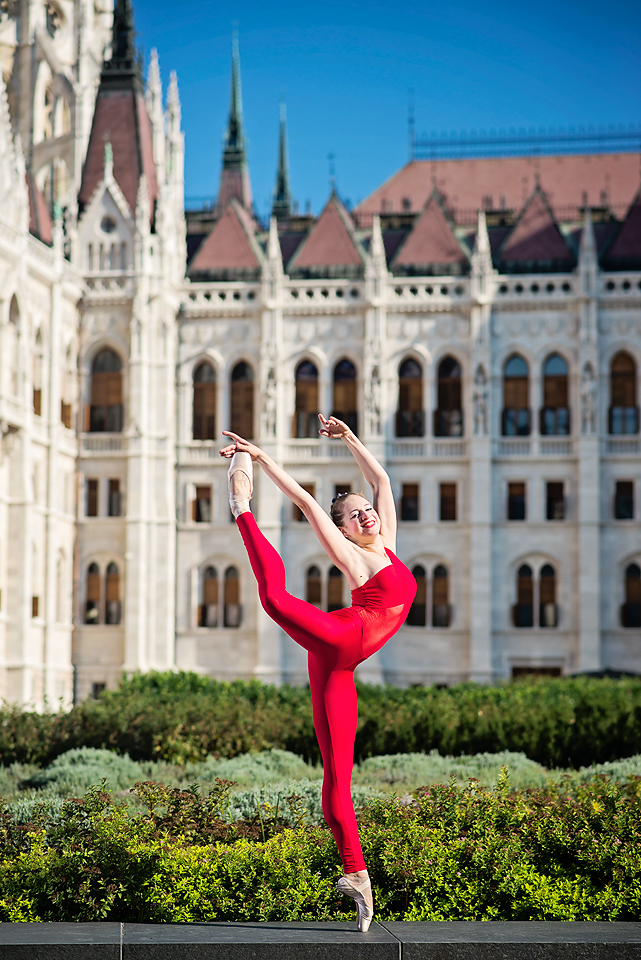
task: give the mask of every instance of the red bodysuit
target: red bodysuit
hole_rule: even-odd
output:
[[[358,712],[353,672],[356,666],[381,648],[397,631],[405,620],[416,593],[416,581],[405,565],[390,551],[386,551],[391,562],[360,587],[352,591],[352,607],[328,613],[291,595],[286,590],[285,569],[280,556],[260,531],[252,514],[247,512],[238,516],[237,521],[258,586],[261,603],[266,612],[293,639],[307,650],[314,723],[324,765],[323,796],[323,812],[336,840],[346,874],[365,869],[350,790]]]

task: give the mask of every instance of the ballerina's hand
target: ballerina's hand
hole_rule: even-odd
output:
[[[319,433],[323,436],[335,439],[340,439],[350,434],[350,430],[347,424],[331,415],[327,420],[320,412],[318,416],[321,426]]]
[[[250,454],[252,461],[256,461],[262,452],[260,448],[236,434],[229,431],[223,431],[223,435],[231,438],[234,442],[220,449],[219,456],[229,459],[237,452],[246,452]]]

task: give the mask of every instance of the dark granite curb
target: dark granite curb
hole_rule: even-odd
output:
[[[325,922],[249,923],[138,924],[100,923],[0,923],[0,960],[211,960],[360,960],[520,960],[641,960],[641,923],[539,922],[375,922],[367,934],[358,934],[354,924]]]

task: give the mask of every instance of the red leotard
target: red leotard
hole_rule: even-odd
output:
[[[416,582],[410,571],[391,551],[386,550],[390,563],[352,593],[352,607],[328,613],[289,594],[286,589],[285,570],[281,557],[260,531],[252,514],[247,512],[238,516],[237,521],[258,586],[261,603],[266,612],[293,639],[307,650],[314,723],[324,765],[323,796],[323,812],[336,840],[346,874],[365,869],[350,790],[358,712],[353,672],[356,666],[377,651],[394,635],[405,620],[416,593]]]

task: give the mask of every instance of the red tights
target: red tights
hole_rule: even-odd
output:
[[[261,532],[252,514],[247,512],[238,516],[237,521],[258,586],[261,603],[268,615],[308,652],[308,664],[314,723],[324,765],[324,775],[322,797],[324,816],[335,838],[346,874],[366,869],[360,844],[351,793],[351,782],[358,711],[353,672],[356,665],[363,660],[362,623],[355,611],[348,609],[327,613],[287,593],[284,565],[278,553]]]

